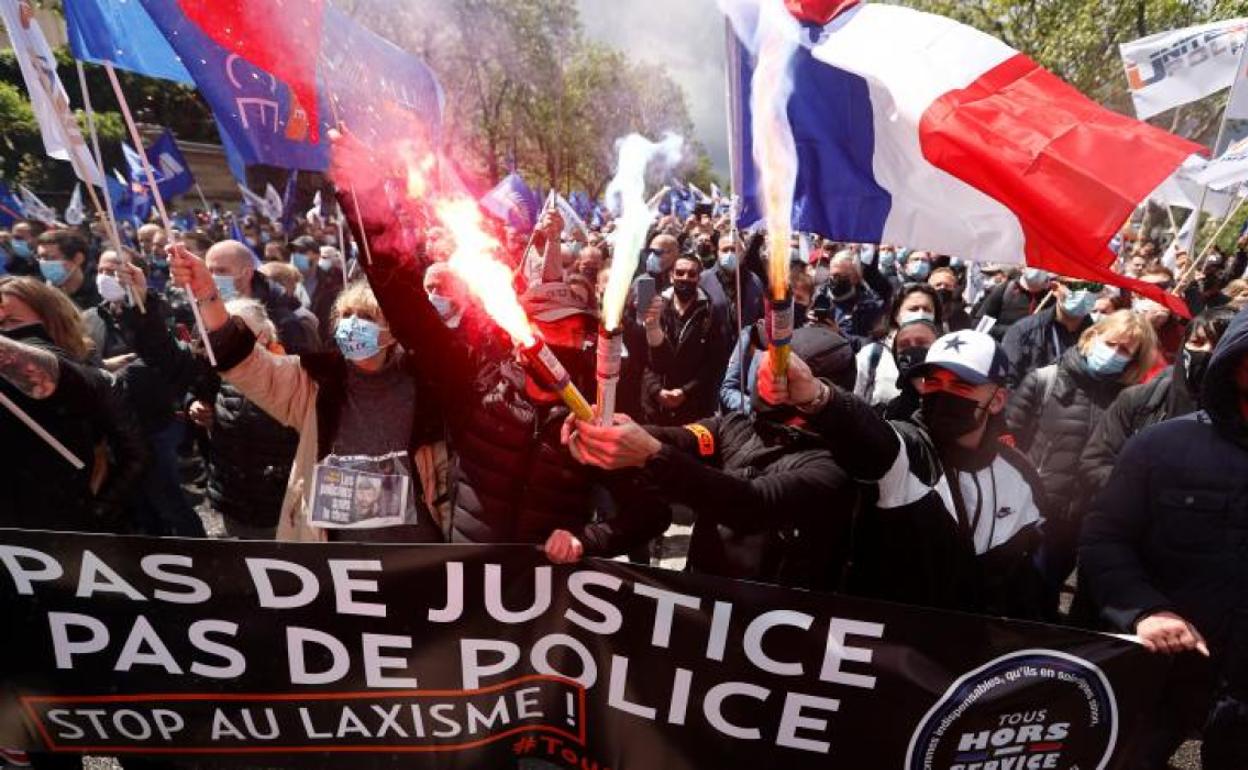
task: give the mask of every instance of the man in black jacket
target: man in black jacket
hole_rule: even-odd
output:
[[[1016,387],[1032,371],[1057,362],[1065,351],[1075,345],[1083,331],[1092,325],[1090,315],[1103,284],[1062,278],[1052,282],[1053,305],[1015,323],[1005,335],[1001,344],[1009,364],[1009,386]]]
[[[1104,617],[1121,631],[1135,633],[1149,650],[1179,656],[1167,692],[1167,706],[1134,767],[1160,768],[1199,712],[1174,708],[1175,698],[1190,697],[1203,667],[1191,650],[1210,657],[1217,686],[1204,730],[1202,757],[1204,770],[1238,770],[1248,766],[1248,504],[1248,324],[1248,313],[1240,312],[1219,342],[1210,361],[1201,392],[1202,411],[1146,428],[1127,442],[1110,477],[1085,522],[1080,549],[1081,568]]]
[[[886,420],[850,391],[815,377],[800,356],[792,356],[786,378],[777,378],[770,350],[760,363],[758,393],[767,403],[792,405],[805,415],[808,425],[824,437],[837,463],[853,477],[876,487],[877,502],[855,525],[855,561],[850,573],[850,591],[883,599],[1026,618],[1042,616],[1043,580],[1035,561],[1044,506],[1043,485],[1025,457],[999,441],[1006,398],[1004,356],[990,335],[964,330],[937,338],[923,363],[911,369],[911,378],[921,396],[921,410],[908,420]]]
[[[695,256],[683,255],[674,260],[670,273],[670,285],[655,301],[646,316],[644,325],[648,350],[648,361],[643,377],[642,405],[647,421],[662,425],[679,425],[714,413],[717,392],[727,360],[726,330],[723,321],[706,292],[699,287],[701,264]]]
[[[678,427],[640,426],[622,414],[611,427],[570,420],[565,425],[563,440],[578,461],[609,470],[640,467],[667,499],[690,506],[697,513],[689,548],[689,571],[822,590],[838,590],[849,549],[850,529],[859,489],[834,462],[823,438],[805,428],[805,418],[790,407],[768,407],[762,404],[752,416],[731,412]],[[830,328],[819,326],[796,329],[792,346],[819,376],[828,377],[847,389],[853,387],[855,367],[850,343]]]
[[[1146,427],[1197,411],[1201,389],[1213,350],[1235,316],[1235,310],[1224,307],[1205,310],[1189,324],[1180,354],[1174,363],[1150,381],[1130,387],[1120,393],[1099,421],[1081,456],[1080,469],[1087,488],[1093,493],[1100,490],[1108,480],[1118,455],[1128,440]]]
[[[1013,324],[1033,314],[1044,299],[1050,287],[1051,275],[1045,271],[1037,268],[1025,268],[1016,279],[1006,281],[990,291],[983,300],[976,321],[988,316],[996,320],[990,332],[994,339],[1003,340],[1006,334]]]

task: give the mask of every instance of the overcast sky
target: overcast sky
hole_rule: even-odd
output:
[[[578,0],[585,32],[590,38],[611,44],[636,60],[663,65],[676,82],[683,87],[695,127],[695,137],[705,145],[718,172],[726,178],[728,173],[724,69],[724,21],[712,0]]]

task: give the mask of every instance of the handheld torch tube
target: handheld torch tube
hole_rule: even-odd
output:
[[[568,407],[581,420],[589,422],[593,419],[592,409],[578,388],[572,382],[566,370],[556,357],[539,338],[532,345],[520,345],[520,352],[526,368],[532,376],[549,389],[558,392]]]
[[[608,425],[612,423],[615,406],[617,386],[620,377],[623,346],[622,329],[611,331],[599,329],[596,365],[598,419],[599,425]]]
[[[793,298],[790,293],[783,300],[769,300],[766,309],[766,332],[772,356],[772,366],[778,385],[787,382],[787,372],[794,322]]]

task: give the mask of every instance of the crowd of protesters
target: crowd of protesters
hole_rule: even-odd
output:
[[[207,517],[231,538],[432,543],[533,543],[555,561],[646,553],[680,510],[694,517],[687,570],[915,604],[1136,634],[1148,649],[1175,657],[1146,744],[1133,747],[1132,768],[1159,768],[1192,731],[1203,731],[1206,769],[1248,768],[1248,313],[1248,245],[1197,264],[1185,286],[1189,257],[1141,238],[1121,245],[1118,270],[1182,296],[1196,316],[1189,321],[1158,303],[1106,285],[1019,265],[981,263],[892,245],[840,243],[805,234],[774,244],[762,230],[739,233],[719,205],[700,205],[684,216],[656,215],[625,307],[623,360],[614,425],[595,425],[571,418],[559,395],[531,373],[445,260],[450,237],[436,227],[420,228],[361,188],[362,210],[344,228],[313,215],[292,225],[199,211],[186,228],[126,227],[119,253],[100,220],[78,228],[21,221],[0,232],[0,391],[82,462],[77,468],[8,410],[0,410],[0,438],[9,459],[0,493],[0,527],[204,537]],[[612,222],[571,223],[552,210],[542,212],[531,234],[498,224],[500,248],[534,328],[584,393],[593,394],[600,300],[615,256]],[[798,327],[787,372],[778,372],[766,340],[767,264],[787,259]],[[350,510],[327,507],[317,489],[328,474],[357,480]],[[215,359],[211,364],[193,318],[196,303]],[[201,505],[187,494],[202,484]]]

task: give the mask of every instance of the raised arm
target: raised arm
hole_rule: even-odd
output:
[[[414,239],[405,230],[388,199],[385,166],[368,148],[354,138],[334,131],[330,134],[334,142],[334,163],[332,175],[339,188],[339,208],[344,211],[356,242],[367,245],[360,255],[360,262],[395,339],[414,356],[413,364],[420,374],[444,393],[455,393],[472,381],[474,373],[468,349],[443,322],[429,301],[423,285],[424,268],[416,258]]]

